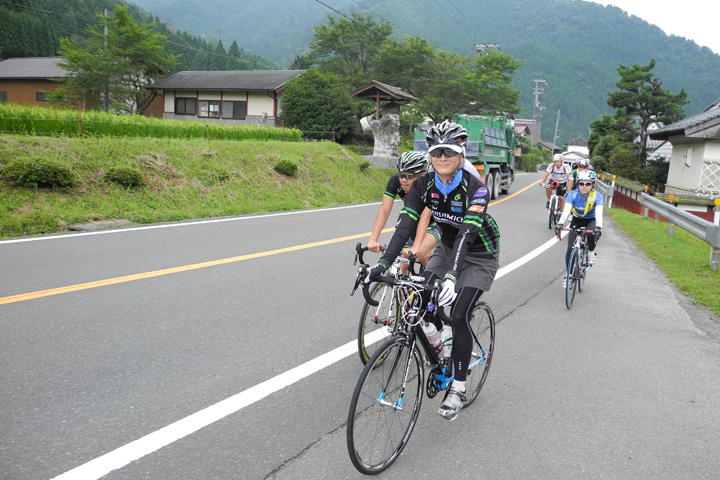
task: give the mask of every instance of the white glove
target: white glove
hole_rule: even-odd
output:
[[[381,263],[377,263],[373,268],[368,269],[367,274],[364,280],[364,283],[368,284],[372,282],[379,277],[386,271],[387,267]]]
[[[438,307],[442,307],[444,306],[451,305],[454,301],[457,295],[455,291],[455,283],[450,279],[445,279],[442,284],[442,287],[438,299]]]

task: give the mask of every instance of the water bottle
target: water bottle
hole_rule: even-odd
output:
[[[443,349],[442,356],[445,359],[449,358],[451,353],[452,345],[452,341],[453,333],[451,325],[445,324],[442,329],[441,337]]]
[[[437,353],[438,357],[441,357],[442,353],[442,344],[441,340],[440,335],[436,327],[433,323],[422,321],[422,328],[431,345]]]

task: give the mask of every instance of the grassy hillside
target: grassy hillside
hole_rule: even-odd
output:
[[[72,224],[111,220],[124,220],[143,224],[148,223],[332,206],[379,201],[390,172],[373,168],[359,156],[337,144],[329,142],[305,142],[205,140],[68,138],[3,135],[0,139],[0,238],[63,232]],[[38,159],[58,165],[72,172],[73,186],[65,188],[28,188],[11,184],[6,175],[8,165],[22,161],[31,162]],[[124,167],[142,174],[144,186],[126,187],[110,179],[107,173]],[[282,162],[297,165],[297,172],[293,178],[279,173],[274,168]]]

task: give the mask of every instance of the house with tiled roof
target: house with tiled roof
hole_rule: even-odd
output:
[[[275,126],[281,107],[281,99],[285,84],[291,79],[300,76],[305,70],[255,70],[253,71],[187,71],[179,72],[150,85],[148,89],[155,90],[164,97],[163,118],[183,120],[196,120],[234,124],[251,124]]]
[[[657,141],[669,141],[672,145],[668,177],[664,193],[680,195],[698,195],[715,197],[720,195],[720,98],[704,111],[699,114],[686,118],[649,133],[650,138]]]
[[[17,57],[0,61],[0,103],[13,103],[27,105],[49,106],[49,95],[57,89],[60,84],[55,80],[66,77],[70,74],[61,68],[57,63],[65,59],[57,57]]]

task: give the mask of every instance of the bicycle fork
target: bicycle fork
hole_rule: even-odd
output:
[[[386,392],[394,372],[399,368],[400,356],[401,358],[400,351],[393,360],[392,366],[388,375],[386,383],[383,387],[377,402],[380,406],[392,408],[400,412],[403,408],[403,401],[409,373],[416,346],[416,342],[412,342],[409,351],[403,375],[402,386],[396,403],[388,402],[385,398]]]

